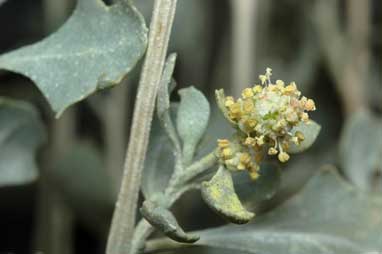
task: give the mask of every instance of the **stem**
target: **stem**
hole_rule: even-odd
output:
[[[121,187],[113,217],[106,252],[109,254],[120,254],[128,252],[130,250],[134,229],[138,197],[141,181],[141,176],[147,148],[149,135],[157,92],[161,78],[171,30],[175,13],[177,0],[155,0],[150,28],[148,48],[141,76],[133,117],[132,127],[126,157]]]
[[[369,48],[368,43],[369,31],[368,27],[370,21],[368,0],[362,1],[348,1],[348,12],[349,26],[348,33],[342,33],[338,18],[338,1],[327,0],[317,1],[314,18],[323,52],[326,56],[329,68],[335,80],[336,87],[341,97],[343,106],[346,116],[349,116],[360,108],[367,106],[367,101],[364,84],[366,84],[369,61]]]
[[[187,184],[187,182],[207,169],[211,167],[217,162],[217,158],[214,151],[212,152],[197,162],[196,162],[190,166],[181,174],[172,181],[166,189],[164,193],[168,202],[165,208],[169,208],[186,192],[192,189],[196,189],[200,188],[200,183],[191,183]],[[146,240],[154,230],[154,229],[151,225],[147,223],[145,219],[141,219],[136,228],[133,235],[131,250],[130,254],[134,254],[139,253],[143,250]]]

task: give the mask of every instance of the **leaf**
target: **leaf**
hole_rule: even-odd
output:
[[[158,205],[157,205],[150,201],[145,201],[141,209],[140,210],[142,215],[150,224],[173,240],[184,243],[193,243],[200,239],[195,235],[187,235],[179,225],[174,216],[170,211]]]
[[[31,105],[25,102],[7,99],[0,97],[0,182],[0,186],[5,186],[25,184],[35,180],[38,175],[37,165],[35,159],[35,155],[38,149],[46,140],[45,129],[35,108]]]
[[[209,182],[203,182],[201,190],[202,198],[211,209],[224,218],[233,223],[242,224],[249,222],[254,216],[254,214],[246,210],[242,205],[236,193],[235,192],[231,174],[228,170],[221,166],[213,177]]]
[[[157,100],[157,109],[156,107],[158,117],[163,128],[166,132],[172,143],[177,153],[181,154],[180,142],[177,133],[170,115],[170,96],[171,90],[175,87],[171,87],[172,83],[172,77],[175,66],[176,56],[175,52],[168,57],[165,65],[162,76],[158,93]]]
[[[69,149],[67,153],[60,158],[53,167],[49,176],[56,187],[61,193],[64,199],[77,214],[81,220],[85,222],[91,229],[101,232],[108,229],[109,223],[108,219],[114,206],[114,200],[110,178],[106,172],[101,159],[101,155],[94,147],[89,144],[83,143],[77,143]]]
[[[299,131],[303,133],[305,139],[299,144],[301,145],[296,145],[293,143],[291,143],[289,148],[288,149],[288,153],[294,154],[296,153],[300,153],[304,151],[310,147],[315,141],[316,140],[321,129],[321,126],[315,122],[311,120],[307,123],[301,123],[292,129],[292,134],[294,135],[296,131]]]
[[[301,192],[278,208],[249,224],[241,226],[230,225],[196,232],[201,238],[195,245],[221,248],[256,254],[262,253],[283,254],[346,254],[373,253],[382,249],[382,198],[361,192],[344,181],[333,168],[321,171],[311,179]],[[182,247],[177,244],[171,247]]]
[[[183,89],[179,90],[179,95],[181,96],[181,100],[177,115],[177,129],[180,136],[183,142],[183,159],[185,165],[189,164],[192,160],[195,152],[195,150],[207,127],[210,114],[210,108],[209,104],[207,100],[202,93],[193,87]]]
[[[169,112],[170,106],[170,86],[175,66],[176,59],[177,55],[173,53],[168,56],[168,57],[166,61],[161,80],[157,98],[157,109],[158,117],[161,118],[165,112]]]
[[[175,161],[173,147],[168,136],[165,131],[160,124],[157,116],[154,117],[150,134],[148,150],[145,162],[144,169],[142,177],[142,191],[146,199],[153,197],[157,194],[163,192],[167,186],[170,178],[174,169]],[[172,111],[172,116],[174,116],[176,112]]]
[[[364,190],[370,190],[373,188],[372,183],[373,178],[377,170],[382,171],[382,120],[375,117],[369,112],[365,111],[360,111],[354,115],[346,122],[340,142],[340,161],[345,173],[355,185]]]
[[[77,6],[73,14],[68,20],[58,31],[41,41],[0,56],[0,68],[19,73],[28,77],[35,82],[58,116],[69,106],[83,99],[98,90],[118,84],[122,79],[135,65],[144,53],[147,42],[147,29],[140,13],[131,5],[117,3],[111,6],[107,6],[100,0],[78,0]]]

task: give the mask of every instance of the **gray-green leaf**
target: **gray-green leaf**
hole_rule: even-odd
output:
[[[210,114],[210,107],[208,102],[204,95],[199,91],[193,87],[182,89],[178,92],[181,97],[181,100],[177,116],[177,127],[179,135],[183,142],[183,158],[186,165],[191,162],[195,152],[195,150],[207,127]]]
[[[221,165],[217,172],[209,182],[203,182],[201,190],[202,198],[211,209],[224,218],[233,223],[241,224],[249,222],[254,216],[254,214],[246,210],[241,203],[235,191],[231,174],[229,171],[222,166]]]
[[[301,123],[295,127],[291,130],[292,134],[295,134],[295,132],[299,131],[303,133],[305,139],[298,145],[296,145],[293,143],[291,143],[289,149],[288,148],[288,153],[294,154],[296,153],[300,153],[304,151],[310,147],[314,143],[320,132],[321,128],[321,126],[314,121],[310,120],[309,122],[305,123]]]
[[[167,186],[174,169],[175,161],[174,153],[173,147],[168,136],[163,128],[160,124],[157,116],[154,116],[150,136],[148,149],[142,179],[142,191],[146,198],[147,199],[154,197],[155,195],[164,191]]]
[[[150,201],[145,201],[141,209],[140,210],[143,217],[152,225],[170,238],[176,241],[184,243],[193,243],[199,240],[199,236],[195,235],[187,235],[179,225],[174,216],[170,211],[165,208],[161,207]]]
[[[262,253],[283,254],[348,254],[373,253],[382,249],[382,198],[358,190],[343,180],[333,168],[321,171],[311,179],[301,192],[278,208],[267,214],[259,217],[252,223],[242,226],[229,225],[197,232],[201,238],[195,245],[222,248],[256,254]],[[183,246],[172,244],[175,249]],[[147,247],[154,246],[149,243]]]
[[[35,82],[58,116],[69,106],[83,99],[97,90],[118,84],[122,79],[135,65],[142,56],[145,50],[147,41],[147,29],[141,15],[133,6],[117,3],[111,6],[107,6],[100,0],[78,0],[77,6],[73,14],[59,30],[40,42],[22,48],[0,56],[0,68],[19,73],[28,77]]]
[[[0,182],[0,186],[18,185],[28,183],[36,179],[38,175],[37,165],[35,159],[35,154],[37,150],[46,140],[45,129],[36,110],[30,104],[23,102],[0,98]]]
[[[340,142],[340,161],[344,171],[351,181],[363,190],[370,190],[373,188],[372,183],[373,178],[377,170],[382,170],[382,120],[375,117],[369,112],[365,111],[361,111],[350,117],[346,124]]]

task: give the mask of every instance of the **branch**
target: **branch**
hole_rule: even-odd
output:
[[[171,30],[175,13],[176,5],[177,0],[155,0],[150,28],[148,48],[142,72],[133,116],[133,120],[122,180],[121,189],[118,198],[112,221],[106,252],[109,254],[118,254],[125,253],[130,250],[136,215],[136,211],[141,180],[142,171],[148,144],[148,140],[157,92],[161,78]]]
[[[348,14],[349,26],[348,33],[343,33],[340,28],[338,17],[338,1],[327,0],[317,1],[314,16],[314,21],[318,31],[319,39],[331,73],[335,80],[336,86],[342,100],[344,110],[347,116],[362,107],[366,107],[367,103],[364,89],[366,80],[366,74],[368,62],[368,54],[369,50],[367,45],[368,29],[359,28],[358,23],[364,24],[368,24],[369,20],[369,15],[368,0],[362,1],[348,1]]]

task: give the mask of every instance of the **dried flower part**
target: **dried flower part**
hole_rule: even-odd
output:
[[[264,153],[274,157],[276,154],[279,161],[284,162],[288,161],[290,157],[287,152],[290,144],[300,145],[304,138],[304,134],[298,131],[292,134],[291,130],[300,123],[309,121],[309,117],[308,112],[316,109],[314,101],[303,96],[297,87],[296,83],[292,82],[286,85],[284,81],[278,80],[274,83],[271,82],[272,70],[268,67],[265,74],[258,76],[262,84],[242,90],[242,97],[235,100],[232,96],[225,97],[223,91],[218,92],[218,101],[227,118],[237,130],[237,144],[231,142],[228,146],[229,150],[225,150],[223,146],[228,140],[219,144],[221,158],[226,165],[232,169],[240,170],[247,169],[250,173],[251,177],[255,179],[258,175],[258,166]]]

